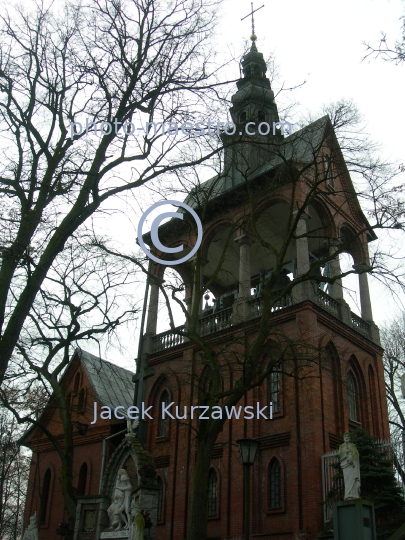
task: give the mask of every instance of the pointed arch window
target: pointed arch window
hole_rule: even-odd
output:
[[[157,436],[160,437],[164,437],[167,435],[168,425],[168,419],[166,418],[162,418],[162,408],[163,404],[164,404],[168,405],[169,401],[169,394],[166,389],[161,395],[159,403],[159,415],[158,428],[158,432]]]
[[[78,372],[75,377],[74,386],[74,391],[76,394],[79,390],[80,384],[80,373]]]
[[[87,477],[88,469],[87,464],[88,463],[84,462],[81,467],[79,472],[79,476],[77,492],[78,495],[81,496],[85,495],[87,482]]]
[[[47,517],[47,510],[49,498],[51,479],[51,471],[49,467],[45,473],[42,488],[40,508],[40,523],[45,525]]]
[[[281,468],[280,463],[277,458],[273,458],[269,464],[268,473],[269,499],[269,509],[280,509],[282,505],[281,504]]]
[[[357,398],[356,385],[353,374],[350,371],[347,376],[347,393],[348,399],[349,419],[353,421],[358,421],[357,414]]]
[[[215,516],[217,513],[217,474],[214,469],[210,469],[209,474],[208,498],[208,516]]]
[[[263,110],[259,110],[258,113],[258,121],[259,123],[264,122],[265,122],[265,114]]]
[[[66,407],[67,411],[70,411],[71,407],[71,400],[72,396],[70,391],[66,396]]]
[[[331,160],[329,155],[325,153],[324,158],[324,164],[325,172],[326,184],[331,187],[333,187],[332,176]]]
[[[241,112],[239,119],[240,121],[240,123],[242,123],[246,122],[247,118],[247,115],[245,111]]]
[[[86,389],[82,388],[79,393],[78,400],[78,412],[80,413],[84,413],[85,411],[85,390]]]
[[[157,478],[158,487],[158,491],[157,512],[157,522],[161,522],[162,521],[163,511],[162,513],[163,505],[163,483],[162,479],[159,475]]]
[[[272,402],[273,406],[273,413],[278,413],[281,409],[281,374],[278,370],[273,370],[268,377],[268,398],[269,402]]]

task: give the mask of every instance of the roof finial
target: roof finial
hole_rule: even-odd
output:
[[[240,20],[242,21],[248,17],[251,16],[252,18],[252,34],[250,38],[252,41],[252,42],[256,41],[257,37],[255,34],[254,19],[254,13],[264,7],[264,5],[263,5],[255,10],[253,10],[253,2],[251,2],[251,12]]]

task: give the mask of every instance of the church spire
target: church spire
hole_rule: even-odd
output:
[[[240,20],[244,21],[247,17],[251,17],[252,31],[250,38],[252,42],[249,52],[245,54],[241,62],[243,75],[237,82],[238,91],[232,96],[232,101],[233,105],[230,110],[234,124],[239,125],[249,122],[266,122],[272,125],[279,122],[279,117],[277,108],[274,98],[274,93],[271,88],[270,82],[266,75],[267,67],[262,54],[258,50],[256,44],[257,37],[255,33],[254,14],[259,10],[264,7],[264,5],[254,10],[252,1],[251,6],[251,12]]]

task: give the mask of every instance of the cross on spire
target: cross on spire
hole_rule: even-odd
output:
[[[251,2],[251,12],[240,20],[242,21],[248,17],[251,16],[252,18],[252,31],[251,40],[254,41],[257,39],[255,34],[254,19],[254,13],[264,7],[264,5],[263,5],[255,10],[253,8],[253,2]]]

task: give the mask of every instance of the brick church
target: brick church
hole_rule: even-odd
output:
[[[110,510],[121,470],[141,500],[147,488],[153,538],[160,540],[186,540],[196,458],[196,436],[201,420],[190,417],[191,407],[199,402],[201,392],[209,393],[214,381],[201,352],[206,344],[225,360],[221,369],[222,393],[215,402],[218,409],[239,378],[240,361],[261,329],[266,305],[270,305],[271,343],[280,356],[268,373],[243,396],[238,405],[256,410],[256,404],[271,405],[264,416],[229,418],[223,423],[209,457],[207,538],[214,540],[244,537],[244,495],[243,468],[236,440],[250,438],[260,443],[250,474],[250,537],[265,540],[327,539],[328,514],[325,510],[325,470],[323,457],[341,445],[343,432],[362,427],[381,440],[390,438],[379,335],[373,320],[366,270],[369,264],[368,243],[376,238],[361,209],[329,118],[324,117],[298,131],[284,133],[262,56],[252,35],[252,47],[242,60],[242,71],[230,111],[234,123],[243,133],[248,123],[255,136],[241,138],[235,143],[227,133],[221,137],[225,147],[224,173],[195,188],[185,201],[197,209],[204,198],[203,237],[199,256],[198,277],[186,263],[171,267],[183,284],[183,297],[187,323],[158,334],[159,298],[169,265],[154,263],[148,285],[148,303],[136,375],[78,349],[63,377],[75,430],[74,481],[79,495],[75,539],[129,538],[124,526],[113,532]],[[36,510],[39,540],[54,540],[59,523],[67,519],[58,478],[60,465],[56,450],[36,427],[25,434],[22,442],[33,450],[24,526]],[[350,254],[358,279],[361,313],[354,314],[344,298],[341,274],[338,252]],[[152,419],[137,423],[127,432],[126,414],[94,419],[94,409],[127,407],[143,402],[153,410]],[[189,245],[192,234],[186,221],[174,219],[159,227],[159,238],[164,245]],[[57,414],[51,399],[41,419],[59,440],[64,440]],[[291,223],[295,223],[294,234],[284,249],[284,241]],[[156,474],[146,482],[151,462],[147,456],[152,456]],[[171,414],[162,419],[161,409],[172,402]],[[190,322],[197,311],[197,326]]]

